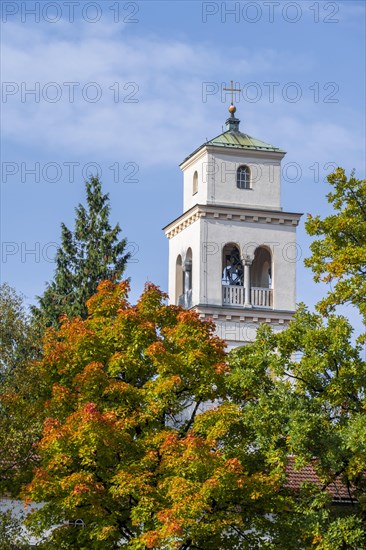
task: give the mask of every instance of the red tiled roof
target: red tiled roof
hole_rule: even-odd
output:
[[[287,478],[286,486],[293,489],[298,490],[304,482],[312,483],[325,490],[331,495],[334,501],[352,501],[352,487],[348,491],[348,487],[341,481],[340,476],[335,477],[333,481],[327,485],[320,480],[315,470],[316,459],[315,459],[300,470],[295,470],[294,461],[294,457],[290,457],[286,468]]]

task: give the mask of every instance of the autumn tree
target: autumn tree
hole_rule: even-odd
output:
[[[360,347],[351,345],[351,327],[345,319],[331,315],[325,323],[321,316],[300,308],[288,329],[275,335],[267,325],[259,328],[256,342],[231,353],[228,365],[222,342],[213,335],[213,325],[200,321],[196,313],[165,305],[161,291],[149,284],[135,307],[127,304],[127,283],[104,282],[88,303],[89,316],[86,320],[65,318],[59,330],[50,329],[46,335],[43,360],[33,366],[36,376],[42,379],[46,417],[41,441],[37,447],[40,462],[24,496],[46,504],[31,515],[30,522],[37,532],[58,525],[43,548],[91,548],[236,549],[270,548],[275,549],[357,550],[364,547],[366,442],[365,421],[365,364],[360,355]],[[293,457],[292,472],[312,463],[320,483],[305,482],[295,489],[290,484],[289,457]],[[349,499],[353,504],[344,515],[332,507],[331,486],[337,481],[349,490]]]
[[[56,264],[55,274],[52,281],[48,284],[43,296],[38,297],[39,307],[33,307],[33,314],[47,326],[59,326],[59,317],[65,314],[71,317],[78,316],[85,318],[87,314],[86,302],[95,292],[99,282],[105,280],[120,281],[125,270],[129,254],[126,249],[127,241],[118,237],[121,231],[119,224],[112,228],[109,220],[110,210],[109,195],[102,192],[102,186],[98,177],[91,176],[85,185],[86,189],[86,207],[80,203],[76,209],[75,230],[71,231],[63,222],[61,228],[61,244],[57,251],[55,260]]]
[[[33,316],[27,315],[22,297],[5,283],[0,288],[0,489],[1,493],[16,497],[22,484],[29,482],[38,459],[35,447],[41,436],[44,416],[44,403],[41,397],[42,381],[32,369],[32,361],[40,357],[42,335],[46,325],[57,325],[61,314],[86,316],[85,302],[95,291],[99,281],[103,279],[120,280],[129,255],[126,251],[126,239],[119,239],[120,228],[117,224],[113,229],[109,221],[110,208],[108,195],[102,193],[101,182],[92,176],[86,184],[87,206],[79,205],[76,211],[75,231],[73,233],[62,223],[62,242],[56,257],[56,270],[54,278],[39,301],[39,307],[32,307]],[[9,531],[7,514],[0,516],[0,527]]]
[[[130,306],[127,300],[127,283],[103,282],[88,303],[89,317],[85,320],[64,318],[59,330],[50,329],[46,335],[43,358],[34,368],[43,381],[46,416],[42,439],[37,447],[40,463],[24,494],[28,499],[45,503],[42,509],[31,514],[31,524],[40,530],[57,525],[50,542],[51,547],[100,549],[125,548],[137,549],[156,548],[174,549],[261,548],[272,531],[282,527],[271,522],[270,513],[286,507],[283,467],[274,456],[269,456],[265,449],[256,450],[251,425],[242,417],[240,400],[236,403],[228,396],[226,381],[229,374],[223,342],[213,335],[213,324],[200,320],[197,313],[166,305],[164,296],[154,285],[148,284],[136,306]],[[68,520],[83,522],[85,528],[65,526]],[[276,531],[277,540],[284,538]]]

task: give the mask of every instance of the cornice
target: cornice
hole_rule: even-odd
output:
[[[281,210],[271,210],[239,207],[219,205],[199,205],[197,204],[184,213],[165,227],[163,229],[168,239],[173,237],[178,234],[184,229],[199,219],[216,220],[244,223],[251,223],[266,224],[282,226],[297,226],[302,215],[301,213],[285,212]]]
[[[207,153],[207,146],[204,145],[191,156],[187,158],[183,161],[179,165],[182,171],[186,170],[189,166],[197,162],[200,158],[204,157]]]
[[[296,311],[286,311],[271,309],[264,309],[254,308],[250,309],[246,308],[220,306],[199,304],[191,308],[197,311],[202,319],[212,319],[215,323],[220,322],[254,323],[255,324],[265,323],[275,325],[288,325]]]
[[[164,231],[168,239],[172,238],[174,236],[179,233],[184,229],[189,226],[202,217],[202,213],[200,209],[200,205],[195,205],[172,222],[163,228]]]
[[[216,155],[220,153],[220,150],[222,155],[260,159],[273,160],[281,161],[286,154],[286,152],[280,151],[263,150],[247,148],[227,148],[222,146],[208,145],[206,148],[208,154]]]
[[[234,156],[243,158],[251,157],[257,159],[277,160],[280,161],[285,156],[286,152],[282,151],[277,151],[240,147],[226,147],[222,145],[204,144],[200,147],[178,165],[183,171],[193,163],[197,162],[198,159],[206,154]]]

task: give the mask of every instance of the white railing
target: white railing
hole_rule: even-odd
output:
[[[267,308],[272,307],[272,290],[268,288],[252,287],[251,290],[251,302],[252,306],[257,307],[265,307]]]
[[[222,285],[222,297],[223,305],[227,305],[242,306],[244,305],[244,286],[228,285]]]
[[[244,306],[245,300],[245,290],[243,286],[229,285],[222,285],[222,302],[224,306]],[[256,307],[271,308],[273,304],[272,295],[272,290],[268,288],[252,287],[251,290],[251,306]]]

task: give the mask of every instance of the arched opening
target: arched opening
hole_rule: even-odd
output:
[[[191,248],[188,248],[184,264],[184,270],[185,274],[184,279],[184,291],[185,293],[191,290],[192,290],[192,252]]]
[[[249,189],[251,188],[250,181],[250,170],[248,166],[244,165],[241,165],[237,170],[237,188],[242,189]]]
[[[235,243],[229,243],[224,246],[223,251],[222,281],[223,284],[230,285],[243,285],[243,266],[242,262],[240,258],[240,253],[239,249]]]
[[[178,255],[176,262],[175,284],[175,292],[176,296],[175,303],[179,304],[180,297],[183,293],[183,274],[182,263],[182,259],[181,255]]]
[[[253,306],[266,307],[272,307],[272,262],[271,253],[267,248],[260,246],[255,250],[254,259],[252,264],[251,277],[252,284],[251,293],[252,302]]]
[[[240,251],[238,247],[235,243],[229,243],[224,246],[222,256],[222,295],[223,305],[243,305],[244,301],[244,271],[242,262],[240,256]]]
[[[198,193],[198,173],[199,172],[195,171],[193,177],[193,190],[192,194],[194,195],[194,194]]]
[[[258,287],[267,288],[271,288],[272,277],[271,260],[271,255],[270,251],[266,248],[262,247],[258,247],[255,251],[254,258],[252,266],[252,282],[253,286]]]
[[[187,253],[186,251],[184,262],[182,262],[182,257],[178,255],[177,264],[177,272],[176,287],[177,299],[176,303],[182,306],[188,310],[192,305],[192,252],[191,248],[188,248]]]

